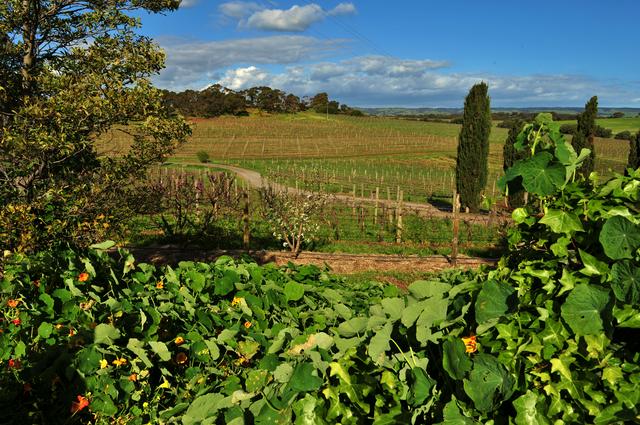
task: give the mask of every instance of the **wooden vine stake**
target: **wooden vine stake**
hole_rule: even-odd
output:
[[[398,195],[397,210],[396,215],[397,219],[396,234],[396,243],[401,243],[402,241],[403,222],[402,217],[403,190],[399,190]]]
[[[454,267],[457,266],[458,247],[459,239],[459,222],[460,202],[460,198],[458,193],[454,190],[453,197],[453,234],[452,245],[451,262]]]
[[[244,202],[243,211],[243,246],[245,250],[248,250],[250,245],[250,237],[249,214],[249,198],[248,191],[245,190],[243,193]]]
[[[375,200],[374,213],[373,222],[375,226],[377,223],[378,214],[379,196],[379,187],[376,187],[375,194]]]

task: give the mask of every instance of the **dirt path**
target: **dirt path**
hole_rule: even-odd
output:
[[[293,193],[300,193],[304,194],[309,192],[290,187],[280,184],[270,182],[259,173],[255,171],[231,165],[210,163],[206,164],[198,163],[180,163],[185,165],[224,169],[232,172],[245,181],[251,186],[257,188],[265,187],[270,184],[273,188],[279,191],[287,191]],[[451,212],[441,210],[430,204],[411,202],[403,202],[402,207],[406,210],[411,210],[421,217],[426,217],[430,218],[434,217],[451,219],[453,215]],[[461,213],[460,218],[463,222],[476,223],[506,222],[511,220],[510,215],[499,215],[471,213]],[[362,197],[354,197],[350,195],[340,194],[331,194],[331,198],[347,203],[355,201],[359,204],[375,204],[375,199]],[[378,199],[378,205],[396,208],[397,202],[382,199]]]
[[[213,250],[205,250],[173,246],[160,246],[156,247],[137,248],[133,247],[128,248],[137,260],[157,264],[176,264],[181,261],[212,261],[221,256],[225,255],[237,258],[248,255],[260,264],[273,263],[280,265],[285,265],[290,262],[297,264],[313,264],[320,267],[329,266],[334,273],[347,274],[366,271],[375,271],[379,272],[392,271],[433,272],[454,267],[459,267],[466,269],[495,264],[496,260],[475,257],[459,256],[457,260],[458,265],[454,266],[448,257],[441,255],[435,255],[423,257],[412,255],[408,256],[390,255],[301,252],[297,258],[288,252],[276,251]]]

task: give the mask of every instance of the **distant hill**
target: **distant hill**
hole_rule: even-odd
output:
[[[464,108],[408,108],[398,107],[368,108],[357,107],[353,109],[358,109],[369,115],[378,116],[410,116],[434,114],[451,115],[462,114]],[[579,113],[583,111],[583,107],[531,107],[527,108],[492,108],[492,112],[550,112],[573,113]],[[623,112],[626,116],[630,116],[634,117],[640,115],[640,108],[612,107],[599,107],[599,116],[609,116],[615,112]]]

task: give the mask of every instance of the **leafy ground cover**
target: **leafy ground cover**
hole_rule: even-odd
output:
[[[588,152],[575,153],[547,116],[522,132],[518,146],[533,153],[507,172],[504,186],[522,185],[536,200],[512,215],[519,226],[509,233],[510,249],[495,269],[475,272],[451,271],[410,284],[407,292],[372,282],[353,280],[349,285],[315,266],[277,268],[223,258],[212,264],[184,262],[173,268],[139,264],[123,250],[115,260],[104,253],[107,243],[85,253],[43,253],[31,258],[8,253],[1,285],[0,398],[2,421],[103,423],[262,424],[389,424],[420,423],[469,424],[634,423],[640,421],[640,169],[604,182],[576,180],[575,172]]]

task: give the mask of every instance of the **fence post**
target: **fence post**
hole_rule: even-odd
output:
[[[452,245],[451,262],[454,267],[457,266],[458,247],[459,235],[459,215],[460,207],[459,194],[454,190],[453,197],[453,234]]]
[[[376,187],[375,194],[375,201],[374,214],[374,218],[373,222],[375,226],[377,223],[378,212],[379,196],[379,187]]]
[[[402,233],[403,229],[402,212],[403,192],[401,189],[398,194],[397,213],[396,212],[397,217],[396,238],[396,243],[401,243],[402,241]]]
[[[248,191],[245,190],[243,193],[244,202],[243,211],[243,246],[245,250],[248,250],[250,245],[250,237],[249,214],[249,200]]]

